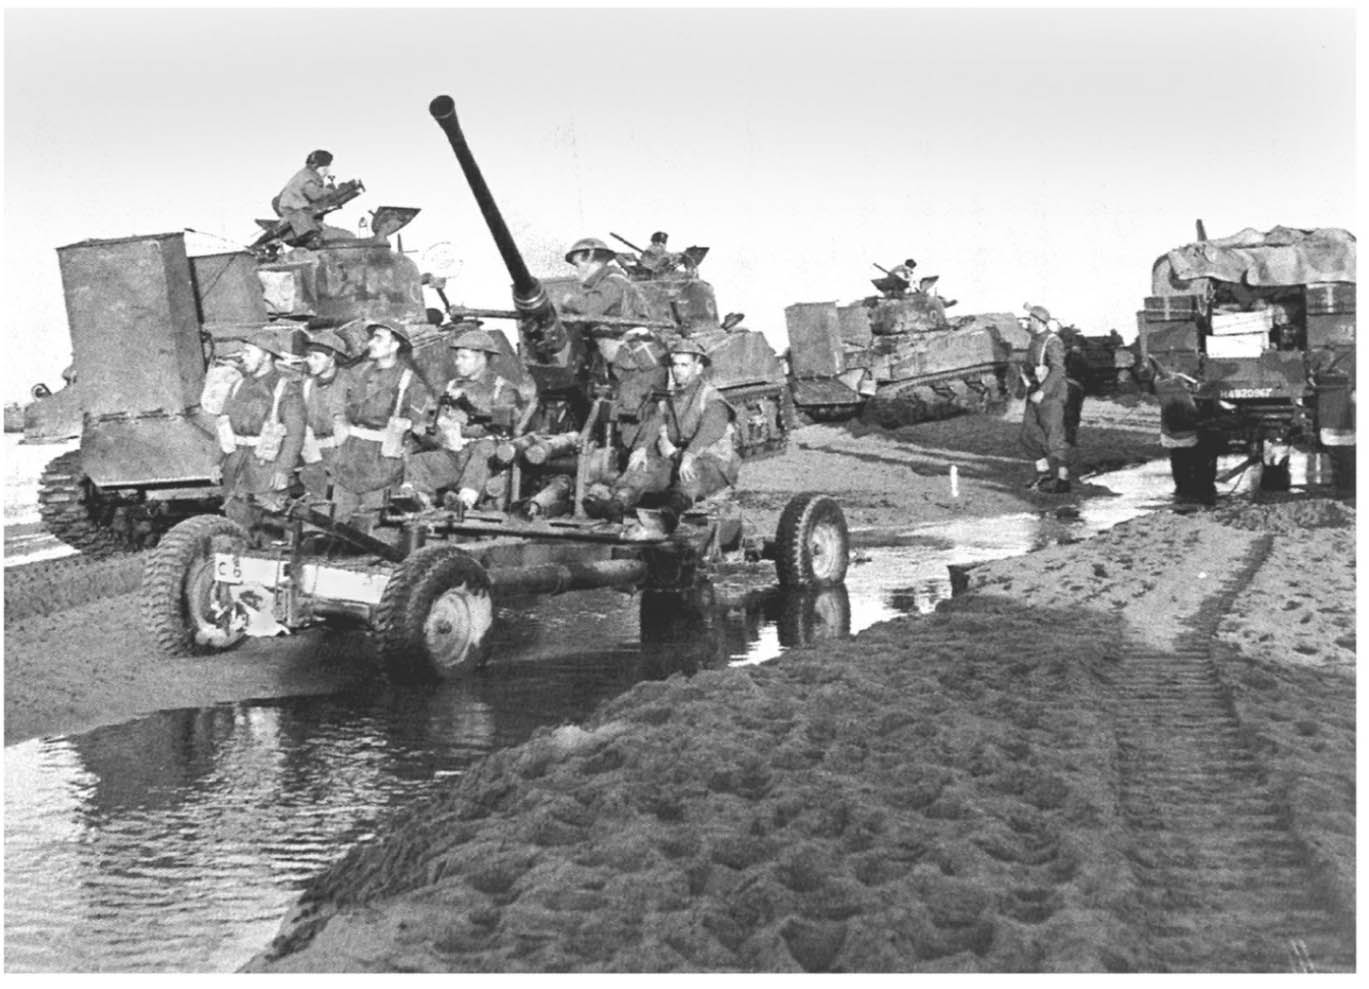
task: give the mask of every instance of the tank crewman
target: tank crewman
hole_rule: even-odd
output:
[[[345,373],[341,365],[349,356],[348,346],[341,336],[331,330],[323,330],[310,334],[306,344],[305,357],[308,373],[301,386],[305,423],[305,432],[301,454],[300,480],[310,495],[319,500],[328,500],[339,439],[335,431],[336,418],[344,415]]]
[[[1059,336],[1050,330],[1051,316],[1043,306],[1028,305],[1026,309],[1032,338],[1028,346],[1027,365],[1024,376],[1028,394],[1020,437],[1024,448],[1035,457],[1036,476],[1029,486],[1044,493],[1067,493],[1070,489],[1068,460],[1069,448],[1066,440],[1064,419],[1067,390],[1064,346]]]
[[[319,240],[322,228],[320,221],[315,215],[316,203],[325,198],[334,188],[331,166],[334,156],[329,152],[321,149],[310,152],[306,159],[305,167],[293,175],[271,203],[279,216],[290,224],[292,234],[286,240],[293,246],[313,247]]]
[[[891,268],[889,273],[903,281],[910,290],[914,284],[915,275],[914,273],[917,263],[914,259],[908,258],[902,263]]]
[[[734,411],[722,395],[703,375],[710,359],[702,346],[694,340],[680,340],[670,348],[670,382],[665,397],[659,400],[647,419],[630,454],[626,471],[617,481],[609,504],[593,506],[598,514],[616,522],[648,494],[667,493],[659,519],[647,519],[627,532],[629,538],[655,538],[669,533],[682,512],[697,501],[735,483],[741,465],[734,438]]]
[[[496,435],[510,435],[525,405],[517,388],[494,370],[489,361],[502,352],[492,336],[476,324],[468,324],[451,342],[457,372],[439,396],[435,426],[440,448],[410,455],[405,471],[405,483],[424,507],[431,507],[444,491],[452,490],[464,509],[475,508],[490,476],[490,462],[496,451]]]
[[[224,496],[224,515],[250,530],[258,521],[251,505],[255,501],[272,508],[279,505],[300,455],[303,439],[303,405],[297,381],[281,372],[276,363],[285,351],[279,331],[265,327],[248,336],[241,351],[242,375],[229,390],[216,421],[221,454],[220,466]]]
[[[1085,397],[1085,385],[1090,369],[1083,347],[1082,334],[1073,326],[1063,332],[1057,320],[1051,320],[1051,330],[1061,337],[1066,349],[1065,362],[1067,393],[1064,415],[1065,438],[1072,458],[1077,445],[1078,430],[1082,417],[1082,407]]]
[[[405,451],[414,445],[412,434],[417,424],[421,429],[433,407],[430,392],[411,364],[412,345],[406,330],[400,322],[374,322],[368,323],[367,359],[343,377],[342,414],[335,417],[333,434],[340,442],[333,464],[334,488],[333,499],[338,518],[368,530],[375,524],[387,490],[403,480]]]
[[[652,234],[649,246],[642,253],[640,263],[654,274],[664,273],[674,267],[674,256],[667,247],[668,233],[663,231],[657,231]]]

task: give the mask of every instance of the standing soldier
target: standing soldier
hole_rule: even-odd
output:
[[[402,481],[406,448],[412,444],[411,434],[417,423],[421,429],[430,409],[430,394],[408,359],[412,351],[409,336],[398,322],[373,322],[368,324],[368,359],[343,378],[342,414],[335,417],[333,434],[340,442],[334,462],[334,502],[339,518],[367,531],[374,526],[388,489]]]
[[[628,532],[629,538],[653,538],[668,534],[681,514],[695,502],[736,482],[740,463],[734,439],[734,411],[719,391],[703,377],[709,360],[703,347],[695,341],[682,340],[670,348],[670,384],[665,397],[658,402],[643,425],[628,461],[628,468],[619,479],[608,505],[594,505],[595,513],[616,521],[650,494],[667,492],[659,528],[646,522]]]
[[[1090,372],[1090,367],[1083,348],[1082,335],[1077,328],[1071,327],[1066,331],[1062,331],[1058,322],[1052,319],[1051,330],[1061,336],[1066,348],[1065,363],[1067,385],[1068,389],[1064,414],[1065,439],[1073,461],[1077,444],[1078,430],[1082,417],[1082,407],[1085,398],[1086,382]]]
[[[439,408],[435,424],[440,448],[411,455],[405,470],[405,482],[425,508],[434,504],[442,491],[452,488],[464,509],[474,508],[490,477],[490,460],[495,454],[497,434],[511,434],[525,404],[515,386],[498,374],[489,362],[502,352],[492,336],[474,324],[470,324],[452,340],[457,375],[447,383],[438,401]]]
[[[270,507],[279,507],[301,452],[303,437],[303,406],[296,382],[284,375],[275,363],[285,351],[278,330],[264,327],[248,337],[241,351],[242,377],[230,388],[217,419],[217,430],[222,456],[220,461],[225,516],[250,530],[258,524],[253,502]]]
[[[1029,327],[1032,337],[1028,349],[1025,377],[1028,390],[1021,435],[1022,445],[1034,456],[1037,475],[1029,486],[1043,493],[1066,493],[1070,491],[1068,456],[1064,418],[1067,393],[1064,346],[1059,336],[1050,331],[1051,316],[1043,306],[1028,306]]]
[[[301,455],[300,481],[311,496],[321,501],[329,499],[339,438],[334,430],[337,418],[344,415],[345,386],[342,382],[344,375],[340,362],[349,356],[346,342],[332,330],[324,330],[310,335],[306,347],[305,359],[309,373],[300,386],[306,423]]]

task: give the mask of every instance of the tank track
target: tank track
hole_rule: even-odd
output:
[[[39,481],[38,499],[40,516],[46,529],[63,542],[90,556],[104,556],[130,547],[96,517],[90,486],[80,468],[80,451],[69,451],[56,458],[47,465]]]
[[[869,400],[862,415],[864,421],[886,429],[949,418],[960,414],[985,412],[1004,402],[1002,387],[996,371],[987,368],[959,374],[912,379],[881,387]]]
[[[1288,827],[1288,814],[1264,779],[1259,760],[1231,705],[1214,653],[1217,628],[1235,598],[1259,570],[1272,545],[1272,536],[1258,541],[1242,569],[1202,606],[1189,632],[1172,652],[1136,645],[1125,648],[1110,678],[1119,751],[1120,809],[1132,839],[1129,851],[1149,925],[1147,940],[1161,971],[1354,971],[1353,927],[1331,913],[1319,892],[1306,849]]]

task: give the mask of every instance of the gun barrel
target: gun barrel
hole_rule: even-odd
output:
[[[644,253],[642,249],[625,238],[611,231],[610,235],[631,249],[639,254]]]
[[[458,122],[454,102],[450,96],[442,95],[431,100],[429,111],[448,139],[512,280],[516,303],[521,311],[526,311],[525,303],[546,301],[540,282],[530,273],[475,160]]]

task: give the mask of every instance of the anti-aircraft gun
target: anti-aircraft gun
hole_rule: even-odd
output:
[[[630,430],[647,395],[626,396],[615,381],[599,379],[592,373],[591,326],[622,334],[638,326],[652,331],[660,343],[686,336],[702,344],[710,356],[709,379],[724,395],[735,410],[738,441],[743,459],[783,450],[792,419],[781,362],[762,334],[740,328],[738,317],[720,321],[713,287],[696,274],[705,249],[695,249],[694,263],[662,276],[636,282],[646,304],[646,318],[580,317],[557,304],[579,289],[574,277],[538,278],[531,274],[501,215],[458,122],[453,101],[444,96],[431,101],[430,112],[447,137],[511,279],[514,310],[462,309],[453,315],[515,319],[524,363],[538,387],[540,410],[530,433],[505,454],[517,458],[521,449],[577,449],[576,456],[552,457],[538,465],[521,459],[521,467],[538,467],[543,475],[575,467],[573,510],[578,511],[587,486],[616,472],[621,466],[623,430]],[[666,385],[664,362],[656,368],[656,387]]]

